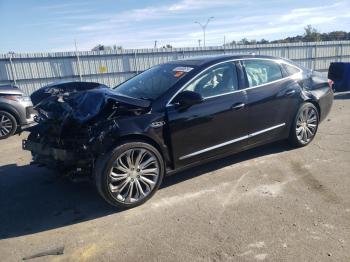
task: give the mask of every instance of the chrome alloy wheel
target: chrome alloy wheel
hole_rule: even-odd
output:
[[[315,108],[310,107],[306,107],[303,111],[301,111],[298,117],[296,125],[296,134],[298,139],[302,144],[306,144],[310,142],[312,140],[316,133],[318,125],[318,115]]]
[[[13,124],[10,118],[7,116],[3,114],[0,114],[0,137],[4,137],[8,135],[14,129]]]
[[[151,151],[141,148],[133,148],[135,149],[130,149],[121,154],[115,161],[109,174],[109,188],[111,193],[116,200],[126,204],[138,202],[150,194],[158,182],[160,175],[160,167],[156,157]]]

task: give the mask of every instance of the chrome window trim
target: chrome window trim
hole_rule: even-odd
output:
[[[166,107],[172,105],[174,105],[170,102],[181,92],[187,87],[188,87],[191,82],[201,74],[207,70],[208,70],[218,65],[225,63],[238,61],[247,60],[266,60],[275,62],[281,64],[286,64],[290,66],[294,67],[299,70],[299,72],[289,76],[270,82],[255,86],[237,90],[230,92],[213,96],[210,96],[203,99],[206,100],[208,99],[222,96],[240,92],[244,92],[248,90],[257,88],[265,86],[271,84],[279,82],[283,80],[290,79],[288,78],[293,79],[296,75],[300,74],[303,70],[296,66],[285,61],[281,59],[276,59],[276,60],[268,58],[242,58],[238,59],[234,59],[221,62],[215,64],[205,69],[197,74],[193,77],[182,87],[173,95],[166,105]]]
[[[200,150],[184,156],[182,156],[178,159],[181,160],[182,160],[198,155],[212,150],[228,145],[247,139],[273,130],[284,126],[286,125],[286,123],[282,123],[282,124],[277,125],[249,134],[245,136],[240,137],[226,142]]]
[[[203,100],[207,100],[213,98],[222,96],[231,94],[236,93],[243,91],[244,90],[236,90],[234,91],[233,91],[221,94],[210,96],[203,98]]]

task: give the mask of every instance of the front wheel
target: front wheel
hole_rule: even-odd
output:
[[[5,111],[0,111],[0,140],[3,139],[5,139],[11,136],[16,132],[17,128],[17,122],[14,116],[11,114]]]
[[[131,208],[142,204],[152,197],[159,187],[163,179],[165,170],[163,158],[156,148],[149,144],[142,142],[130,142],[120,145],[111,152],[107,154],[101,159],[97,160],[94,174],[96,186],[100,194],[106,201],[112,205],[123,208]]]
[[[293,146],[302,147],[308,145],[314,138],[316,134],[318,128],[319,120],[319,113],[316,107],[311,103],[308,102],[303,104],[299,109],[294,120],[290,133],[289,140]]]

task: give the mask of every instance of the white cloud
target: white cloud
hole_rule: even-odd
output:
[[[89,2],[85,2],[87,1],[83,2],[77,2],[65,3],[57,4],[43,5],[35,8],[46,10],[61,10],[69,8],[75,8],[83,6],[89,5]]]
[[[65,19],[81,21],[80,25],[70,29],[71,40],[65,36],[60,36],[52,41],[68,46],[72,46],[73,38],[77,38],[80,49],[87,50],[98,44],[121,45],[128,48],[151,47],[155,39],[162,45],[169,43],[176,47],[197,45],[197,40],[202,38],[202,32],[199,26],[194,24],[195,20],[205,21],[209,16],[216,16],[207,29],[207,45],[221,45],[225,34],[227,41],[245,39],[274,39],[303,33],[303,29],[307,24],[311,24],[320,30],[334,30],[339,29],[338,24],[345,24],[340,21],[350,17],[350,5],[349,1],[338,1],[323,5],[301,8],[284,8],[283,4],[274,6],[267,5],[265,1],[254,2],[239,0],[182,0],[174,4],[163,4],[116,13],[111,13],[103,15],[90,13],[72,14],[67,13]],[[88,22],[91,15],[95,22]]]
[[[169,11],[188,11],[192,10],[205,9],[213,7],[224,6],[231,7],[238,3],[240,1],[230,0],[219,0],[215,1],[211,0],[183,0],[178,3],[174,4],[173,4],[165,8]]]
[[[103,30],[107,28],[111,29],[119,27],[121,22],[123,24],[163,19],[168,18],[180,18],[184,13],[195,10],[202,10],[210,8],[221,8],[227,6],[231,6],[231,7],[239,2],[238,0],[220,0],[216,1],[206,0],[183,0],[175,4],[167,5],[151,6],[140,9],[134,9],[130,10],[110,16],[103,20],[98,22],[84,25],[77,29],[83,31],[88,31]]]
[[[345,7],[348,6],[347,2],[337,2],[330,5],[318,6],[319,7],[301,8],[293,9],[288,13],[284,15],[281,17],[281,21],[286,22],[290,22],[295,21],[301,19],[319,17],[327,18],[331,12],[332,14],[334,10],[340,10]]]

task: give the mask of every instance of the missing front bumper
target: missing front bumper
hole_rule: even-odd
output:
[[[60,161],[65,161],[63,162],[69,161],[73,161],[74,159],[74,155],[72,152],[62,149],[55,148],[51,147],[48,147],[39,143],[36,143],[29,140],[23,140],[22,142],[22,146],[23,150],[27,150],[32,152],[33,155],[37,155],[50,157],[55,160]]]

